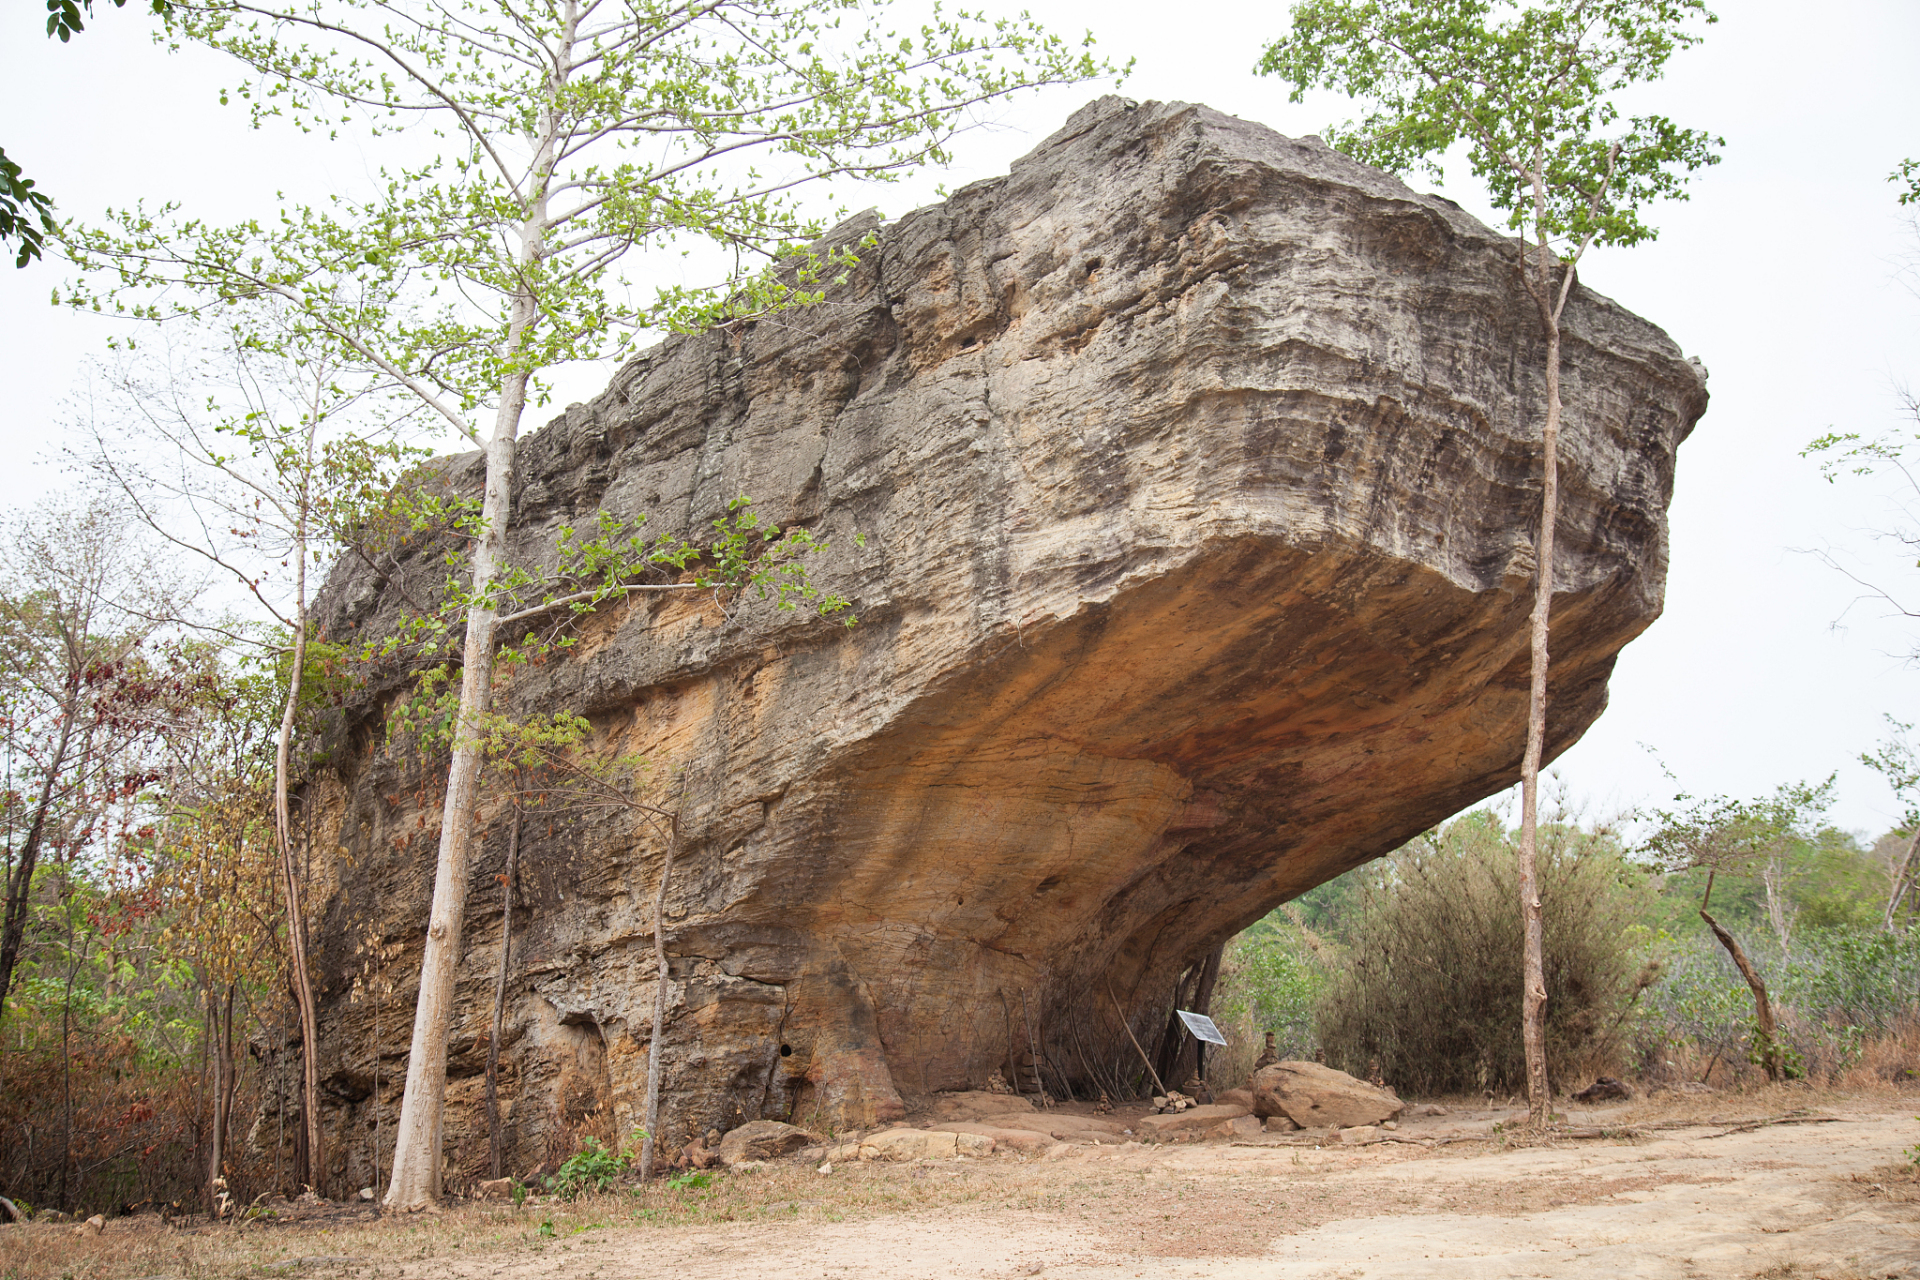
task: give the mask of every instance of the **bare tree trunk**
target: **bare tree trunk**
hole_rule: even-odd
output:
[[[294,541],[296,557],[296,596],[289,684],[276,745],[275,768],[275,811],[276,833],[288,917],[287,928],[291,983],[300,1020],[302,1044],[302,1113],[305,1136],[304,1181],[316,1195],[324,1196],[326,1171],[319,1088],[319,1043],[316,1006],[310,972],[306,913],[303,897],[303,880],[293,849],[289,794],[290,750],[302,686],[307,645],[306,563],[306,515],[303,506]]]
[[[1784,1074],[1776,1024],[1765,983],[1736,939],[1709,914],[1708,909],[1716,871],[1709,867],[1709,876],[1699,911],[1699,915],[1727,951],[1750,989],[1754,1000],[1758,1057],[1770,1081],[1779,1082]]]
[[[517,373],[506,376],[494,434],[489,443],[480,530],[472,554],[472,589],[476,603],[468,611],[461,690],[421,976],[400,1115],[396,1126],[393,1177],[384,1203],[391,1209],[415,1211],[431,1205],[441,1195],[441,1160],[447,1048],[468,881],[472,822],[482,761],[482,721],[490,709],[496,613],[489,594],[504,557],[519,420],[525,402],[527,374]],[[533,302],[524,296],[515,300],[516,325],[521,328],[532,321]]]
[[[1785,888],[1784,843],[1777,841],[1769,851],[1761,876],[1766,898],[1768,920],[1774,931],[1784,956],[1790,953],[1790,937],[1794,914],[1786,898]]]
[[[1916,824],[1915,833],[1909,838],[1901,858],[1891,877],[1887,902],[1883,918],[1883,930],[1890,932],[1894,930],[1898,906],[1911,890],[1916,850],[1920,848],[1920,824]],[[4,990],[0,988],[0,996],[4,996]]]
[[[496,614],[491,593],[505,556],[519,424],[525,405],[530,374],[516,365],[539,315],[536,299],[526,289],[514,294],[503,358],[510,372],[503,374],[494,430],[488,443],[480,528],[471,553],[473,603],[468,609],[460,696],[421,977],[400,1116],[396,1127],[393,1178],[384,1203],[391,1209],[414,1211],[431,1206],[441,1193],[441,1159],[447,1047],[467,888],[472,820],[482,759],[481,724],[490,707]],[[521,260],[531,266],[545,256],[547,213],[545,183],[553,162],[557,126],[551,100],[540,109],[532,204],[521,224]],[[570,49],[572,17],[560,53]]]
[[[1547,315],[1547,413],[1543,436],[1543,481],[1540,529],[1537,540],[1535,586],[1530,635],[1531,659],[1527,741],[1522,768],[1522,817],[1518,867],[1523,923],[1523,1042],[1527,1071],[1531,1122],[1544,1125],[1551,1116],[1551,1101],[1544,1033],[1545,986],[1542,911],[1537,863],[1539,778],[1546,730],[1549,660],[1549,630],[1558,499],[1557,448],[1560,419],[1560,379],[1561,340],[1557,316]]]
[[[215,1199],[214,1188],[223,1176],[226,1142],[231,1120],[232,1102],[236,1084],[232,1038],[232,1023],[236,983],[228,982],[223,1000],[217,998],[212,986],[206,987],[213,1040],[213,1115],[209,1147],[208,1180],[210,1202]]]
[[[1191,1012],[1209,1015],[1211,998],[1217,984],[1224,951],[1224,941],[1212,949],[1203,962]],[[1195,1038],[1195,1075],[1207,1086],[1205,1063],[1207,1044]],[[1207,1101],[1211,1101],[1211,1091],[1208,1085],[1209,1096]]]
[[[60,734],[50,759],[20,856],[7,880],[4,927],[0,927],[0,1016],[4,1016],[5,1005],[24,939],[24,928],[31,897],[33,877],[57,780],[64,765],[78,711],[81,672],[77,664],[78,654],[72,654],[67,679],[67,695]]]
[[[72,1126],[73,1112],[71,1085],[73,1056],[70,1049],[72,1003],[71,998],[80,962],[75,950],[71,912],[62,912],[68,920],[68,969],[63,997],[61,1032],[63,1139],[63,1151],[60,1175],[60,1202],[65,1209],[73,1209],[70,1173],[74,1163]],[[62,899],[70,892],[68,886],[62,885]]]
[[[1023,1024],[1029,1046],[1028,1055],[1030,1060],[1032,1081],[1035,1095],[1039,1099],[1043,1110],[1050,1105],[1041,1069],[1041,1057],[1038,1039],[1034,1033],[1026,993],[1023,987],[1020,992],[1022,1004]]]
[[[373,1051],[371,1055],[374,1105],[373,1151],[374,1189],[378,1196],[382,1178],[382,1121],[379,1100],[381,1050],[381,1014],[386,993],[375,994],[372,1017],[372,1027]]]
[[[441,1195],[441,1155],[447,1050],[469,875],[470,831],[482,754],[480,721],[490,706],[495,611],[482,603],[468,612],[461,697],[434,879],[434,885],[400,1116],[396,1126],[393,1175],[385,1203],[389,1208],[414,1212],[433,1204]],[[474,551],[474,589],[477,595],[490,589],[503,549],[514,441],[497,434],[488,451],[489,461],[482,530]]]
[[[645,1122],[640,1162],[640,1177],[643,1182],[652,1176],[658,1144],[660,1066],[670,979],[670,969],[664,945],[664,912],[670,878],[679,838],[679,804],[669,820],[669,833],[655,905],[654,922],[654,955],[656,967],[656,988],[651,1038],[649,1046]]]
[[[1176,980],[1172,1001],[1154,1055],[1154,1074],[1163,1079],[1181,1079],[1178,1074],[1187,1037],[1184,1026],[1178,1018],[1177,1010],[1189,1000],[1193,984],[1198,984],[1201,966],[1194,964],[1185,969]]]
[[[276,1129],[274,1153],[274,1186],[284,1191],[285,1185],[281,1163],[281,1159],[286,1139],[286,1112],[288,1105],[286,1070],[286,1060],[288,1052],[288,1036],[284,1021],[280,1024],[281,1034],[280,1051],[275,1063]]]
[[[207,1078],[212,1045],[214,1040],[212,1000],[207,997],[203,1019],[203,1031],[200,1044],[201,1051],[195,1088],[194,1127],[194,1144],[197,1148],[201,1133],[201,1121],[207,1109]],[[217,1204],[214,1198],[214,1190],[210,1178],[207,1187],[207,1207],[210,1215],[217,1213]],[[209,989],[206,978],[202,972],[200,978],[204,992]]]
[[[512,915],[521,813],[516,805],[513,815],[503,883],[503,905],[500,959],[487,1055],[485,1094],[488,1121],[491,1177],[497,1179],[502,1176],[504,1154],[498,1102],[498,1060],[512,937]]]

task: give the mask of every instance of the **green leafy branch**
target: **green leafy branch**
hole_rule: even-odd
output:
[[[1291,35],[1269,46],[1255,70],[1290,80],[1295,103],[1309,87],[1326,86],[1379,104],[1364,119],[1328,130],[1328,143],[1356,159],[1401,173],[1418,170],[1441,179],[1444,154],[1459,141],[1467,145],[1470,165],[1517,234],[1554,246],[1561,262],[1574,263],[1593,244],[1631,246],[1658,235],[1639,215],[1640,206],[1657,198],[1684,199],[1686,175],[1719,162],[1721,139],[1654,114],[1623,119],[1611,96],[1635,83],[1658,77],[1672,54],[1702,39],[1681,25],[1690,18],[1717,21],[1701,0],[1585,0],[1516,8],[1480,0],[1311,0],[1294,8]]]
[[[362,662],[406,654],[443,659],[417,677],[414,693],[389,712],[390,732],[406,732],[438,744],[452,744],[459,691],[450,659],[458,624],[472,608],[493,611],[496,625],[503,630],[533,623],[518,641],[503,644],[498,659],[508,667],[536,665],[577,644],[574,625],[608,605],[639,594],[709,592],[727,617],[734,601],[757,598],[786,613],[804,607],[849,628],[858,624],[849,598],[819,587],[808,570],[809,559],[830,549],[830,542],[799,526],[783,528],[762,520],[749,498],[740,495],[711,524],[712,534],[700,543],[669,533],[648,536],[644,515],[627,522],[601,511],[589,531],[570,525],[559,528],[555,570],[543,574],[521,563],[508,566],[477,592],[463,585],[452,571],[461,563],[458,551],[447,553],[450,570],[440,607],[358,648]],[[502,724],[483,717],[481,734],[492,756],[506,750]],[[555,720],[534,726],[541,749],[577,744],[554,736],[565,726]],[[466,529],[471,510],[440,499],[434,511],[457,511],[456,527]]]

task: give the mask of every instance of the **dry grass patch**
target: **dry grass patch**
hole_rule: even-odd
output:
[[[832,1223],[884,1215],[964,1209],[1003,1215],[1013,1231],[1021,1214],[1086,1232],[1120,1255],[1168,1257],[1257,1256],[1277,1239],[1332,1222],[1397,1215],[1474,1214],[1508,1217],[1591,1203],[1675,1183],[1723,1182],[1697,1161],[1618,1178],[1539,1173],[1512,1179],[1482,1161],[1512,1147],[1586,1145],[1563,1134],[1487,1128],[1513,1112],[1488,1110],[1485,1099],[1456,1099],[1434,1126],[1476,1128],[1487,1136],[1432,1149],[1406,1145],[1298,1150],[1298,1159],[1230,1159],[1227,1147],[1089,1148],[1068,1161],[970,1160],[839,1165],[827,1176],[804,1164],[775,1164],[754,1172],[712,1174],[707,1186],[668,1182],[573,1201],[469,1202],[427,1215],[380,1216],[372,1206],[269,1204],[275,1216],[237,1226],[190,1220],[170,1225],[151,1215],[114,1219],[98,1235],[51,1223],[0,1227],[0,1280],[228,1280],[334,1276],[373,1280],[399,1272],[469,1271],[456,1263],[553,1266],[590,1253],[608,1230],[706,1228],[735,1223]],[[1814,1115],[1885,1112],[1885,1101],[1801,1088],[1765,1088],[1743,1093],[1663,1097],[1599,1109],[1570,1108],[1569,1124],[1599,1128],[1627,1143],[1680,1134],[1692,1138]],[[1920,1204],[1920,1172],[1896,1163],[1855,1180],[1835,1179],[1836,1194],[1857,1203]],[[1391,1169],[1417,1165],[1442,1175],[1398,1178]]]
[[[97,1234],[64,1223],[0,1226],[0,1280],[116,1280],[154,1276],[196,1280],[320,1271],[377,1276],[381,1269],[461,1254],[532,1251],[566,1252],[590,1233],[615,1227],[695,1227],[750,1221],[842,1221],[851,1216],[971,1205],[1028,1209],[1053,1200],[1038,1166],[967,1161],[903,1165],[846,1165],[823,1177],[808,1165],[776,1165],[751,1173],[711,1175],[707,1185],[656,1183],[647,1187],[566,1201],[536,1200],[521,1206],[488,1202],[457,1203],[441,1211],[406,1216],[380,1215],[370,1207],[325,1206],[317,1210],[280,1202],[266,1206],[277,1215],[234,1226],[197,1219],[168,1224],[152,1214],[114,1220]]]
[[[1852,1198],[1867,1201],[1877,1205],[1920,1205],[1920,1167],[1909,1161],[1881,1166],[1866,1173],[1851,1175],[1842,1183]]]

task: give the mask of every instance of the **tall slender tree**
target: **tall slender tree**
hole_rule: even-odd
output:
[[[310,961],[305,867],[296,847],[290,791],[305,771],[295,768],[295,736],[310,701],[310,570],[346,550],[371,558],[365,531],[382,526],[399,475],[424,452],[405,443],[408,414],[394,421],[364,411],[384,403],[385,375],[339,368],[322,343],[288,334],[268,346],[247,340],[274,316],[250,316],[232,340],[206,350],[184,341],[138,357],[130,353],[100,371],[100,393],[82,424],[75,455],[113,497],[167,543],[240,587],[257,606],[260,625],[233,628],[209,623],[284,673],[272,759],[271,790],[278,878],[286,905],[287,973],[301,1030],[302,1102],[307,1184],[320,1192],[326,1180],[325,1136],[321,1122],[318,1012]]]
[[[271,786],[269,747],[275,689],[256,689],[261,682],[244,678],[211,684],[189,732],[179,736],[162,789],[163,821],[155,825],[153,886],[165,904],[167,923],[159,939],[168,954],[188,963],[200,985],[207,1015],[213,1102],[207,1153],[207,1195],[213,1205],[226,1172],[238,1069],[234,1045],[237,1016],[255,993],[270,989],[283,966],[276,935],[286,919],[274,892],[277,860],[271,824],[264,818]]]
[[[1539,774],[1546,740],[1550,620],[1558,498],[1562,322],[1583,255],[1594,245],[1628,246],[1655,238],[1639,209],[1656,198],[1684,199],[1687,176],[1717,161],[1722,140],[1653,114],[1622,119],[1616,100],[1625,88],[1661,76],[1671,55],[1700,41],[1696,27],[1716,21],[1702,0],[1549,0],[1519,5],[1492,0],[1308,0],[1293,7],[1291,33],[1268,46],[1256,70],[1291,82],[1294,102],[1309,88],[1328,87],[1372,104],[1365,119],[1329,130],[1330,144],[1354,158],[1395,171],[1421,170],[1442,179],[1444,156],[1458,145],[1517,236],[1516,258],[1544,351],[1541,500],[1530,633],[1531,666],[1527,737],[1522,760],[1522,820],[1518,855],[1524,922],[1523,1023],[1532,1118],[1544,1124],[1551,1104],[1543,1018],[1546,996],[1537,862]]]
[[[341,360],[378,372],[486,454],[481,510],[471,523],[454,742],[388,1206],[419,1209],[438,1197],[447,1036],[466,891],[470,838],[499,631],[508,619],[590,603],[592,592],[534,591],[505,562],[520,419],[553,365],[619,353],[642,331],[716,323],[821,298],[819,284],[852,254],[799,250],[825,229],[798,201],[801,186],[833,178],[885,179],[947,158],[947,145],[975,107],[1025,87],[1088,78],[1112,70],[1027,21],[989,21],[963,12],[903,33],[863,0],[548,0],[529,6],[494,0],[329,0],[290,6],[267,0],[198,0],[173,7],[179,32],[235,57],[250,79],[236,90],[262,119],[283,114],[329,132],[366,118],[375,132],[426,119],[446,149],[387,168],[375,193],[287,211],[275,222],[219,227],[140,210],[120,214],[111,230],[67,232],[65,246],[82,267],[106,269],[106,284],[70,289],[70,300],[160,318],[220,302],[277,299],[296,319],[293,335],[328,342]],[[640,297],[615,272],[628,256],[699,241],[717,247],[737,265],[715,289],[666,288]],[[786,268],[745,277],[738,265],[752,260]]]
[[[0,826],[4,826],[5,903],[0,918],[0,1015],[20,961],[36,874],[49,848],[71,853],[80,846],[106,798],[121,793],[128,756],[167,732],[172,723],[171,704],[153,689],[140,652],[166,619],[177,616],[192,594],[125,535],[120,515],[102,505],[71,507],[49,505],[21,516],[0,544],[0,761],[7,782],[0,790]]]

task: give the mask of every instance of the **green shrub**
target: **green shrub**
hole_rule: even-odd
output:
[[[1258,1053],[1267,1032],[1274,1033],[1281,1058],[1311,1058],[1317,1049],[1312,1027],[1314,1004],[1325,981],[1324,971],[1302,939],[1302,933],[1279,912],[1232,939],[1223,956],[1219,984],[1214,994],[1215,1020],[1223,1027],[1240,1028]]]
[[[608,1190],[626,1174],[630,1164],[629,1157],[617,1150],[606,1148],[597,1138],[587,1137],[581,1150],[567,1159],[555,1173],[552,1186],[554,1194],[570,1200],[588,1193],[599,1193]]]
[[[1766,983],[1779,1022],[1781,1047],[1808,1074],[1834,1080],[1859,1063],[1868,1044],[1920,1019],[1920,931],[1894,935],[1877,929],[1801,929],[1793,936],[1791,953],[1783,954],[1777,941],[1756,926],[1746,931],[1742,946]],[[1701,928],[1678,935],[1660,934],[1654,946],[1666,958],[1663,979],[1648,995],[1635,1032],[1642,1074],[1661,1078],[1689,1049],[1708,1064],[1738,1064],[1754,1056],[1753,1003],[1746,984],[1722,948]]]
[[[1882,1034],[1903,1020],[1920,1015],[1920,932],[1888,933],[1871,926],[1865,928],[1816,930],[1803,928],[1795,937],[1792,957],[1779,964],[1779,997],[1809,1017],[1837,1025],[1851,1025]]]
[[[1377,862],[1345,921],[1345,944],[1330,962],[1330,977],[1316,1005],[1315,1028],[1329,1063],[1359,1076],[1378,1071],[1388,1082],[1415,1093],[1518,1090],[1526,1082],[1521,1032],[1522,938],[1516,861],[1511,839],[1496,815],[1476,810]],[[1645,932],[1635,925],[1648,890],[1644,872],[1625,861],[1615,839],[1567,825],[1542,825],[1539,852],[1547,988],[1546,1029],[1550,1070],[1559,1084],[1608,1066],[1629,1009],[1659,970],[1636,961],[1634,940]]]

